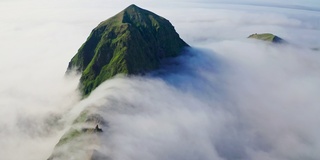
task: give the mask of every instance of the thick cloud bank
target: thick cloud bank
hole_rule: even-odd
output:
[[[237,51],[224,55],[218,55],[214,52],[193,50],[191,55],[180,59],[187,66],[170,66],[171,72],[160,73],[162,78],[117,78],[106,83],[99,87],[87,101],[92,101],[90,105],[98,107],[98,111],[108,122],[109,126],[103,136],[103,146],[100,151],[113,159],[162,159],[165,155],[167,159],[225,159],[229,160],[240,159],[260,159],[264,160],[275,159],[283,160],[292,159],[316,159],[320,156],[318,152],[320,145],[319,136],[320,130],[316,127],[319,122],[317,114],[319,111],[318,104],[320,74],[316,72],[320,69],[319,60],[320,56],[312,52],[306,53],[301,53],[288,46],[283,47],[261,44],[252,44],[252,42],[243,42],[241,46],[246,45],[257,53],[245,53],[241,51],[242,47],[234,47]],[[253,59],[248,59],[248,55]]]
[[[307,10],[296,4],[295,9],[283,7],[271,7],[279,4],[263,6],[264,1],[259,1],[259,5],[233,3],[181,2],[152,3],[141,1],[134,1],[140,6],[151,10],[169,19],[183,38],[195,48],[185,51],[184,55],[172,60],[165,61],[162,69],[143,77],[118,77],[104,83],[94,91],[90,97],[78,103],[78,94],[75,90],[78,82],[77,78],[64,78],[64,73],[68,62],[92,29],[101,21],[115,14],[129,4],[97,0],[88,2],[84,0],[64,2],[33,1],[27,2],[16,1],[0,1],[0,9],[8,12],[0,16],[4,26],[0,29],[0,33],[3,38],[0,49],[2,58],[0,70],[1,75],[0,100],[0,159],[12,160],[19,159],[47,159],[59,138],[82,109],[89,109],[103,116],[108,125],[104,125],[100,146],[94,146],[101,154],[114,160],[154,160],[163,159],[192,160],[196,159],[207,160],[295,160],[299,159],[316,160],[320,158],[319,100],[320,90],[320,43],[319,12]],[[289,44],[279,45],[246,39],[249,34],[263,32],[271,32],[285,39]]]

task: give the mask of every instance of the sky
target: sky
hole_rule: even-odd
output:
[[[287,1],[247,0],[230,1],[186,0],[153,2],[144,0],[130,1],[90,0],[51,1],[45,0],[0,0],[0,35],[2,39],[0,45],[1,62],[0,67],[0,133],[1,159],[12,160],[20,159],[33,160],[48,158],[60,137],[71,127],[71,123],[83,109],[87,109],[102,115],[109,124],[101,138],[101,145],[95,148],[107,157],[116,160],[132,160],[137,159],[156,160],[161,159],[240,160],[295,160],[299,159],[316,160],[320,158],[320,137],[319,120],[320,62],[319,51],[311,49],[320,48],[320,23],[320,2],[313,0],[305,1],[299,0]],[[69,61],[89,35],[92,29],[102,21],[114,15],[132,3],[156,13],[170,20],[179,34],[193,48],[186,51],[182,56],[165,63],[162,69],[144,77],[117,77],[104,83],[85,100],[81,100],[77,89],[79,76],[75,75],[66,77],[65,72]],[[288,44],[278,45],[247,39],[251,33],[273,33],[286,40]],[[180,66],[171,64],[176,61]]]

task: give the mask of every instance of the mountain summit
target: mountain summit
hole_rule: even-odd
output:
[[[277,36],[270,33],[266,33],[258,34],[256,33],[251,35],[247,38],[251,38],[261,40],[270,42],[275,43],[283,43],[284,41],[283,39]]]
[[[189,46],[188,44],[181,39],[171,23],[166,19],[135,5],[131,5],[116,15],[100,23],[97,27],[93,29],[90,35],[69,63],[67,72],[74,69],[82,73],[80,81],[80,88],[84,95],[87,95],[103,82],[119,73],[126,74],[141,74],[158,68],[160,64],[160,59],[178,56],[181,52],[183,48]]]

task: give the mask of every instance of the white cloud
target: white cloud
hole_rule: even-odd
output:
[[[0,154],[3,159],[46,159],[61,135],[69,126],[69,122],[86,106],[95,106],[109,123],[110,128],[106,129],[102,137],[101,151],[114,159],[204,159],[272,159],[283,160],[306,159],[319,159],[320,131],[317,126],[319,122],[318,113],[320,79],[319,52],[309,48],[320,48],[318,38],[320,33],[318,12],[287,9],[270,6],[266,7],[249,5],[241,1],[244,5],[195,2],[156,2],[136,1],[116,2],[98,0],[94,1],[81,0],[77,1],[17,1],[0,1],[1,21],[0,36],[2,40],[0,44],[1,61],[0,66],[1,82],[0,93]],[[135,3],[169,19],[183,38],[191,45],[203,48],[193,50],[190,56],[180,57],[177,61],[182,62],[182,66],[165,66],[168,70],[156,78],[148,77],[117,78],[107,82],[97,89],[90,98],[76,105],[78,99],[76,89],[78,78],[63,79],[69,61],[94,27],[101,21],[117,13],[131,3]],[[246,39],[249,34],[262,32],[272,32],[292,43],[284,46],[273,45]],[[57,126],[51,126],[51,122],[61,119]],[[259,1],[261,5],[273,2]],[[65,114],[73,106],[73,111]]]
[[[165,155],[167,159],[269,159],[288,160],[300,157],[307,159],[316,159],[320,156],[317,152],[320,143],[318,135],[320,131],[316,126],[319,122],[317,114],[319,110],[317,106],[319,102],[318,97],[320,76],[317,72],[320,68],[318,55],[310,51],[297,49],[293,46],[274,46],[262,43],[232,41],[225,44],[220,44],[217,53],[211,52],[195,51],[193,57],[184,57],[180,59],[185,65],[163,75],[164,80],[151,78],[118,78],[107,82],[96,90],[90,98],[85,101],[92,103],[88,106],[100,106],[98,113],[102,114],[110,124],[104,136],[102,152],[115,159],[160,159]],[[244,47],[249,52],[243,52]]]

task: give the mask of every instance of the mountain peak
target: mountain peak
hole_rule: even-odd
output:
[[[130,14],[140,12],[150,12],[148,11],[143,9],[134,4],[131,4],[131,5],[124,9],[122,12],[125,12]],[[121,15],[121,12],[120,13]]]
[[[68,70],[75,69],[82,73],[80,81],[80,88],[83,94],[84,95],[88,95],[99,85],[106,80],[111,78],[117,74],[140,74],[157,69],[160,65],[160,59],[178,56],[181,52],[183,48],[188,46],[190,46],[181,39],[171,23],[166,19],[149,11],[132,4],[122,11],[114,16],[102,22],[95,28],[92,31],[86,42],[82,45],[78,52],[69,63]]]
[[[128,10],[133,9],[143,9],[134,4],[132,4],[125,9],[126,10],[127,10],[130,9]]]
[[[256,33],[251,35],[247,38],[251,38],[261,40],[270,42],[275,43],[283,43],[284,41],[283,39],[273,34],[269,33],[265,33],[259,34]]]

